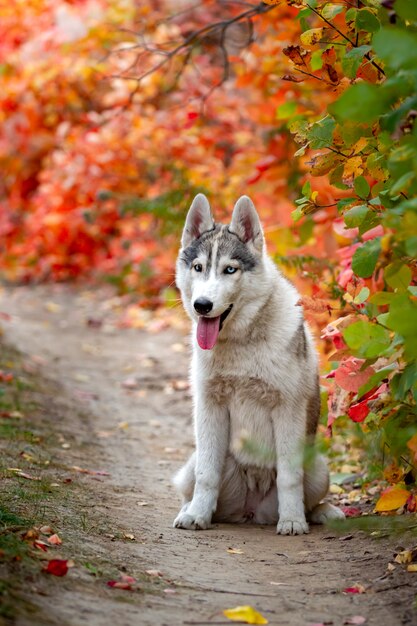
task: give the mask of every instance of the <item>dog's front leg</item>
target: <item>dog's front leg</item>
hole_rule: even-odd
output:
[[[183,507],[174,522],[174,527],[189,529],[207,529],[210,525],[213,513],[216,509],[223,469],[228,448],[229,430],[229,418],[227,408],[215,404],[206,398],[200,399],[196,402],[195,413],[196,443],[195,487],[192,500],[187,507]]]
[[[304,417],[305,411],[304,403],[301,399],[297,406],[292,402],[279,406],[274,417],[274,427],[276,443],[277,461],[277,481],[279,516],[277,534],[292,535],[308,533],[309,529],[305,516],[303,477],[304,473],[303,466],[303,447],[305,435],[305,421]]]

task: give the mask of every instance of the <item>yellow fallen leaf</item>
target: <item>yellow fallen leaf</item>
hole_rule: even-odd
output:
[[[407,490],[400,487],[392,487],[394,488],[389,488],[383,492],[376,504],[375,509],[376,512],[386,512],[395,510],[403,506],[407,501],[410,495],[410,494]]]
[[[232,548],[228,548],[227,551],[228,553],[233,554],[244,554],[243,550],[239,549]]]
[[[394,559],[396,563],[404,564],[413,562],[417,561],[417,548],[414,548],[410,550],[404,550],[400,552],[396,555]]]
[[[258,612],[252,607],[248,605],[244,605],[229,609],[224,610],[223,613],[227,618],[233,621],[237,621],[242,622],[249,624],[268,624],[268,620],[262,615]]]
[[[417,572],[417,563],[412,563],[407,566],[407,571],[410,572]]]

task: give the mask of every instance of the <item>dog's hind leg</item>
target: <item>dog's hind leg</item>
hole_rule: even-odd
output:
[[[233,456],[228,455],[225,463],[216,510],[213,517],[213,521],[218,522],[228,522],[237,523],[246,521],[245,512],[245,505],[248,488],[241,469]]]
[[[176,474],[173,479],[173,484],[182,496],[183,504],[183,508],[187,506],[191,500],[194,492],[195,480],[196,452],[193,453],[185,464]]]
[[[312,463],[306,468],[304,476],[304,490],[305,508],[310,522],[318,524],[323,524],[331,520],[340,519],[344,519],[344,513],[339,509],[329,503],[319,503],[327,495],[329,484],[329,475],[327,465],[325,459],[321,455],[317,455]]]

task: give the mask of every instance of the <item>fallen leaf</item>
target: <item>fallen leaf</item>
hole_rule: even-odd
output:
[[[71,469],[75,471],[83,474],[101,476],[110,476],[110,473],[105,471],[97,470],[91,470],[82,468],[78,466],[73,466]]]
[[[139,506],[148,506],[148,502],[144,501],[138,501],[137,504]]]
[[[404,564],[413,562],[417,561],[417,548],[414,548],[410,550],[405,550],[401,551],[395,556],[394,561],[397,563]]]
[[[343,592],[345,593],[360,594],[365,593],[365,589],[362,585],[358,584],[355,585],[344,589]]]
[[[410,572],[417,572],[417,563],[412,563],[407,566],[407,571]]]
[[[357,517],[361,515],[361,510],[357,507],[346,506],[342,506],[341,509],[342,510],[346,517]]]
[[[61,577],[66,575],[68,571],[68,561],[60,559],[51,559],[48,563],[44,570],[46,573],[51,574],[55,576]]]
[[[388,571],[392,572],[393,571],[396,569],[395,565],[392,563],[388,563],[387,567]]]
[[[135,578],[129,575],[125,574],[120,574],[120,580],[117,581],[113,580],[107,582],[107,586],[118,589],[132,591],[139,588],[137,582]]]
[[[47,542],[52,545],[61,545],[62,543],[62,541],[58,534],[54,534],[49,537],[48,536]]]
[[[163,590],[164,593],[169,594],[173,594],[177,593],[175,589],[169,588],[167,588]]]
[[[354,625],[359,626],[363,624],[367,621],[365,617],[361,616],[353,616],[349,618],[346,618],[343,624],[348,625]]]
[[[135,578],[131,576],[124,574],[122,574],[121,577],[120,576],[122,582],[128,583],[132,584],[137,582]]]
[[[384,491],[379,499],[376,504],[375,509],[376,512],[386,512],[396,510],[401,507],[405,505],[410,495],[410,492],[400,487],[390,487]]]
[[[22,535],[22,539],[25,540],[27,540],[38,539],[39,535],[38,529],[36,528],[31,528]]]
[[[45,535],[49,535],[53,534],[53,529],[49,526],[45,525],[41,527],[40,527],[39,531],[43,534]]]
[[[40,540],[36,540],[33,542],[33,546],[36,548],[45,552],[47,552],[48,548],[48,545],[44,542]]]
[[[134,534],[130,533],[123,533],[123,537],[126,539],[133,541],[135,540],[135,538]]]
[[[150,569],[145,571],[149,576],[156,577],[162,577],[163,575],[161,571],[154,569]]]
[[[227,553],[234,554],[244,554],[243,550],[239,549],[232,548],[228,548],[227,551]]]
[[[239,606],[229,609],[224,610],[223,613],[227,618],[233,621],[243,622],[249,624],[268,624],[268,620],[264,616],[258,612],[252,607],[248,605]]]

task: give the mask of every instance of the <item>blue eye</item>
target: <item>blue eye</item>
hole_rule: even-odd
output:
[[[203,269],[201,264],[198,264],[194,265],[194,270],[197,272],[202,272],[202,268]]]
[[[228,266],[224,269],[224,273],[227,274],[233,274],[238,271],[237,270],[238,268],[230,266]]]

